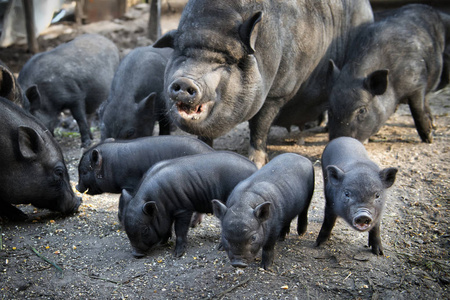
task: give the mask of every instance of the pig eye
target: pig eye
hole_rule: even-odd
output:
[[[344,192],[345,197],[350,197],[350,192],[346,190]]]
[[[257,240],[257,235],[254,235],[251,237],[251,241],[254,242]]]
[[[59,167],[58,167],[54,169],[54,175],[59,178],[62,178],[64,174],[64,172],[63,168]]]
[[[130,138],[134,135],[135,131],[135,129],[131,129],[127,131],[126,134],[126,138]]]
[[[380,198],[380,194],[378,191],[375,195],[375,198],[378,199]]]
[[[362,108],[359,108],[358,113],[360,115],[362,115],[366,113],[367,111],[368,110],[364,107],[360,107]]]

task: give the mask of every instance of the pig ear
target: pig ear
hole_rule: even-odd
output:
[[[212,200],[213,210],[214,215],[220,220],[222,220],[228,209],[220,200],[213,199],[215,200]]]
[[[330,165],[326,167],[327,177],[331,184],[336,185],[340,185],[344,178],[345,174],[345,172],[336,166],[334,165]]]
[[[18,138],[19,150],[23,158],[28,159],[35,159],[41,150],[44,143],[41,136],[36,132],[33,128],[25,126],[19,126],[18,131]]]
[[[382,69],[384,70],[378,70],[373,72],[367,76],[364,80],[363,84],[364,88],[370,92],[371,94],[375,96],[384,94],[387,88],[388,84],[388,75],[389,71],[386,69]]]
[[[38,89],[37,85],[32,85],[26,90],[25,94],[27,98],[30,103],[30,113],[39,109],[41,105],[41,96]]]
[[[249,54],[253,54],[255,51],[256,37],[257,39],[259,25],[261,20],[262,20],[262,12],[258,12],[239,26],[239,35],[247,50]]]
[[[153,92],[139,102],[138,107],[138,111],[140,112],[144,112],[153,113],[154,103],[156,98],[156,94],[157,93]]]
[[[124,200],[124,204],[126,204],[130,202],[133,197],[126,189],[122,189],[122,199]]]
[[[91,157],[91,162],[93,165],[94,166],[90,165],[95,169],[93,170],[98,171],[101,169],[102,165],[102,156],[101,152],[97,149],[93,149],[91,153],[90,159]]]
[[[269,218],[270,214],[270,202],[264,202],[256,207],[254,210],[254,214],[257,219],[261,222],[263,222]]]
[[[168,47],[173,48],[174,44],[174,37],[177,30],[171,30],[158,39],[152,46],[155,48],[163,48]]]
[[[150,217],[152,217],[156,216],[157,213],[158,215],[158,209],[156,203],[157,202],[151,201],[147,201],[149,202],[145,202],[142,206],[142,211],[147,215]]]
[[[0,96],[9,99],[10,94],[15,90],[15,83],[13,74],[8,70],[0,65]],[[15,99],[11,99],[9,100],[13,100]]]
[[[329,64],[327,72],[327,79],[330,84],[331,85],[332,85],[336,82],[338,77],[340,73],[340,69],[336,66],[335,62],[331,59],[329,60]]]
[[[382,182],[385,188],[387,188],[391,187],[394,183],[398,169],[396,168],[390,167],[392,168],[387,168],[380,171],[379,175]]]

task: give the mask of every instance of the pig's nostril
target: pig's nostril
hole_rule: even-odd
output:
[[[358,224],[364,224],[369,225],[371,223],[372,219],[370,217],[366,216],[361,216],[357,218],[356,217],[355,223]]]
[[[188,94],[192,96],[196,93],[195,89],[191,88],[188,88],[187,91]]]

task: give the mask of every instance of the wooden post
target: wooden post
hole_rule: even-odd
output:
[[[39,47],[37,42],[36,33],[34,14],[33,0],[22,0],[22,2],[24,10],[26,27],[27,37],[28,46],[29,50],[31,53],[35,53],[39,52]]]
[[[151,0],[150,11],[148,26],[148,38],[152,40],[152,41],[156,41],[161,35],[161,0]]]

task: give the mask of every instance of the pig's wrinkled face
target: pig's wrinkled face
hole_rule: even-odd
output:
[[[181,36],[175,44],[175,49],[172,59],[168,62],[165,79],[166,105],[172,119],[181,129],[197,135],[214,138],[224,134],[238,124],[253,117],[263,104],[264,99],[261,86],[262,82],[261,77],[255,57],[244,53],[240,44],[235,42],[224,48],[215,47],[215,45],[201,47],[185,42],[181,42]],[[226,47],[234,47],[238,50],[232,51]]]
[[[366,141],[370,136],[377,132],[381,125],[375,112],[373,107],[372,96],[366,91],[355,85],[349,85],[337,84],[332,90],[330,97],[328,114],[329,118],[328,124],[330,140],[342,136],[347,136],[352,137],[362,142]]]
[[[246,267],[248,263],[252,262],[262,246],[264,237],[263,229],[261,225],[253,215],[253,212],[245,216],[241,214],[237,215],[230,208],[222,223],[222,237],[221,239],[223,248],[226,251],[231,263],[235,267]]]
[[[337,196],[336,207],[337,214],[344,218],[353,228],[359,231],[370,231],[379,221],[384,207],[386,195],[385,189],[382,184],[377,173],[371,172],[356,172],[347,172],[341,186],[335,195]]]

